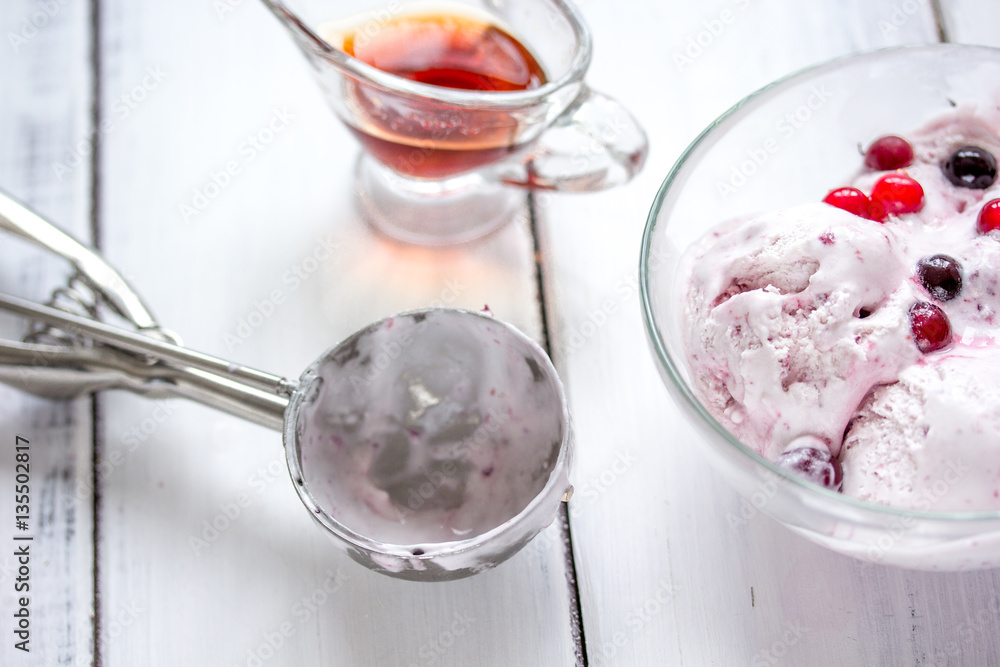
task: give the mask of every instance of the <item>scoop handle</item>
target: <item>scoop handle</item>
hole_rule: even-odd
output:
[[[105,346],[73,347],[0,341],[0,383],[49,399],[61,400],[108,389],[122,389],[150,398],[186,398],[257,424],[280,431],[283,427],[288,398],[236,383],[211,373],[190,368],[147,363],[143,358]]]
[[[140,297],[130,287],[122,275],[98,255],[4,192],[0,190],[0,229],[32,242],[61,256],[69,261],[88,285],[96,291],[113,310],[140,329],[158,329],[158,324]]]
[[[139,358],[120,357],[116,359],[96,357],[90,359],[92,370],[117,371],[121,381],[115,385],[138,391],[142,382],[162,381],[167,393],[186,397],[269,426],[283,420],[283,413],[297,385],[282,377],[247,367],[163,341],[158,340],[0,292],[0,309],[54,326],[68,332],[77,333],[111,348],[143,355]],[[64,369],[68,366],[87,370],[86,364],[70,363],[74,350],[54,349],[35,363],[35,373],[45,373],[45,366]],[[0,365],[8,356],[7,364],[17,365],[19,352],[15,345],[0,345]],[[140,385],[128,381],[138,379]]]

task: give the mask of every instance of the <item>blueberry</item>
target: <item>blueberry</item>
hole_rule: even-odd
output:
[[[813,447],[801,447],[785,451],[774,460],[776,464],[814,483],[835,491],[840,491],[842,484],[843,472],[839,462],[825,449],[820,449]]]
[[[961,264],[949,255],[938,254],[918,260],[917,273],[922,284],[934,298],[940,301],[947,301],[955,298],[962,288],[962,279]]]
[[[959,148],[952,153],[942,166],[943,171],[948,180],[955,186],[973,189],[985,189],[989,187],[995,182],[997,175],[997,165],[995,157],[988,151],[980,147],[968,145]]]

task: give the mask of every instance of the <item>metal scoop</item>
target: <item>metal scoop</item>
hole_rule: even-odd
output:
[[[437,307],[403,313],[367,326],[324,353],[295,382],[181,347],[159,326],[121,276],[96,255],[60,232],[61,246],[45,246],[71,259],[92,296],[81,315],[0,293],[0,308],[45,326],[30,335],[49,342],[0,342],[0,382],[43,396],[60,397],[115,387],[155,397],[182,396],[283,432],[287,463],[296,491],[312,516],[354,560],[377,572],[411,580],[440,581],[461,578],[495,566],[513,555],[556,516],[560,500],[572,492],[567,477],[572,437],[563,388],[545,351],[515,328],[484,313]],[[19,204],[0,195],[0,225],[34,241],[53,228]],[[95,319],[107,311],[133,325],[130,330]]]

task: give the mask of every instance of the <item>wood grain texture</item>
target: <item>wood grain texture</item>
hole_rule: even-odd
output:
[[[336,341],[384,315],[434,303],[480,308],[487,303],[495,314],[537,337],[540,333],[532,246],[524,219],[479,244],[459,249],[419,250],[376,238],[361,222],[354,208],[351,178],[357,147],[326,106],[304,61],[278,23],[257,2],[245,2],[221,18],[209,3],[104,3],[102,53],[108,75],[101,85],[105,109],[157,70],[161,80],[108,137],[102,180],[102,242],[110,259],[129,275],[166,325],[180,332],[189,346],[293,377]],[[118,637],[105,636],[104,665],[251,665],[380,665],[573,664],[563,547],[556,538],[540,541],[497,569],[465,581],[435,586],[401,582],[368,572],[345,557],[311,520],[294,493],[285,468],[280,435],[189,404],[151,402],[125,395],[104,395],[106,449],[120,452],[121,463],[104,483],[100,528],[102,627],[107,629],[115,614],[134,615]],[[181,212],[229,161],[239,161],[240,170],[197,215],[185,219]],[[250,135],[266,143],[259,151],[246,150]]]
[[[53,402],[34,398],[0,386],[0,589],[1,630],[0,665],[90,665],[93,635],[92,478],[91,401]],[[90,163],[90,95],[88,22],[87,5],[50,3],[44,9],[37,2],[6,2],[0,14],[0,92],[0,187],[80,238],[89,241]],[[63,261],[0,232],[0,290],[41,300],[66,280],[69,266]],[[16,649],[13,615],[24,592],[15,592],[16,579],[22,576],[13,551],[25,542],[14,542],[14,536],[30,536],[30,640],[27,653]],[[30,514],[27,532],[15,528],[15,442],[17,435],[29,440]],[[0,322],[0,337],[18,339],[25,332],[25,322],[4,317]]]
[[[644,339],[635,277],[641,233],[657,187],[683,148],[716,116],[760,85],[809,65],[858,50],[936,40],[937,30],[929,3],[890,2],[808,3],[750,2],[616,6],[583,1],[582,10],[595,34],[595,56],[589,79],[597,89],[607,89],[634,111],[649,132],[652,149],[647,169],[630,186],[587,197],[539,196],[539,215],[545,221],[544,256],[557,364],[567,383],[578,434],[577,494],[570,503],[589,659],[591,665],[762,665],[995,664],[1000,653],[995,636],[986,629],[998,624],[998,573],[927,574],[863,565],[813,545],[762,515],[732,530],[723,517],[740,511],[740,500],[696,452],[695,436],[663,387]]]

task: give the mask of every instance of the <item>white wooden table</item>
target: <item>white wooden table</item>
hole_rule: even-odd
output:
[[[1000,571],[938,575],[865,565],[816,547],[763,516],[734,531],[723,518],[740,500],[703,461],[659,380],[643,337],[635,275],[640,237],[652,196],[674,160],[702,127],[744,95],[784,74],[845,53],[891,45],[943,40],[1000,45],[1000,5],[993,0],[847,0],[840,2],[757,0],[580,2],[597,44],[588,81],[628,105],[648,131],[652,149],[645,171],[625,188],[589,196],[526,196],[522,219],[481,243],[455,249],[423,250],[389,243],[371,234],[354,209],[350,178],[357,146],[332,116],[293,44],[257,1],[5,0],[0,15],[0,186],[103,252],[139,288],[162,322],[195,348],[293,378],[329,345],[375,318],[435,302],[491,310],[547,344],[568,389],[577,435],[576,490],[565,526],[554,525],[505,565],[470,579],[436,586],[399,581],[368,572],[343,556],[306,516],[287,478],[278,434],[186,402],[154,402],[117,392],[66,402],[43,401],[0,386],[0,657],[1,665],[345,665],[1000,665]],[[15,650],[14,448],[17,435],[31,441],[31,653]],[[0,289],[39,300],[64,279],[65,266],[9,238],[0,238]],[[21,323],[2,317],[0,333],[19,337]],[[241,170],[223,184],[217,175],[232,160]]]

